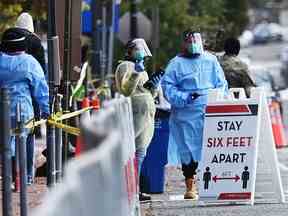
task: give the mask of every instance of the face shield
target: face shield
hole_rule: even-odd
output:
[[[189,54],[194,55],[200,55],[204,53],[204,51],[202,39],[201,34],[197,32],[189,32],[184,35],[184,39],[186,46],[186,48]]]
[[[134,61],[140,62],[138,61],[143,61],[145,57],[150,56],[148,57],[152,56],[152,55],[144,39],[140,38],[139,38],[132,40],[127,43],[126,46],[126,58],[131,59]]]
[[[142,61],[145,57],[149,56],[153,56],[152,55],[144,39],[140,38],[137,38],[132,41],[132,42],[134,46],[133,49],[133,58],[138,61]]]
[[[131,42],[135,44],[134,50],[135,49],[139,51],[143,52],[144,56],[145,57],[149,56],[150,57],[152,56],[151,52],[148,47],[144,39],[140,38],[136,38],[138,39],[135,39]]]

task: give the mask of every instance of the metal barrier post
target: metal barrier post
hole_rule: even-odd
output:
[[[64,111],[67,112],[69,109],[69,104],[70,88],[71,82],[70,84],[71,78],[71,71],[70,73],[71,67],[71,44],[72,46],[71,39],[71,26],[72,6],[72,0],[65,0],[65,10],[64,17],[65,15],[64,28],[64,57],[63,62],[64,60],[63,69],[63,85],[64,93],[63,91],[64,99],[64,104],[63,102],[64,107]],[[64,157],[64,162],[65,164],[68,160],[69,142],[69,137],[68,133],[64,132],[63,137]],[[68,124],[69,120],[64,120],[64,124]]]
[[[14,159],[13,164],[14,165],[12,169],[13,169],[13,173],[15,181],[14,186],[14,192],[20,192],[20,164],[19,160],[20,144],[20,136],[18,135],[20,131],[16,131],[15,140],[15,155]],[[18,111],[19,107],[18,109],[19,104],[17,104],[17,108],[16,119],[16,126],[19,130],[21,126],[21,122],[20,111]]]
[[[55,132],[56,138],[56,144],[55,148],[56,156],[56,181],[57,183],[61,182],[62,174],[62,145],[62,130],[61,128],[57,128]]]
[[[5,216],[12,216],[12,193],[11,189],[12,179],[12,169],[11,164],[12,166],[11,153],[11,147],[9,142],[10,138],[10,128],[11,130],[10,121],[9,107],[10,105],[9,98],[7,90],[1,88],[0,93],[0,99],[1,97],[0,104],[0,125],[2,125],[2,127],[0,131],[0,144],[2,156],[2,178],[3,176],[2,185],[2,214]]]
[[[56,138],[55,153],[56,153],[55,156],[56,174],[56,181],[57,183],[61,182],[62,174],[62,149],[63,145],[62,134],[62,129],[60,128],[56,128],[55,134]],[[57,95],[57,103],[54,104],[56,104],[55,107],[56,112],[62,112],[61,101],[61,100],[63,96],[61,95]]]
[[[57,66],[59,55],[56,49],[58,45],[58,39],[56,36],[56,32],[55,9],[55,0],[48,0],[48,30],[47,34],[48,52],[48,67],[49,89],[49,95],[50,113],[53,113],[53,104],[54,100],[57,90],[56,86],[60,81],[55,79],[60,78],[58,69],[59,67],[59,63]],[[47,138],[46,142],[47,144],[47,186],[50,187],[54,186],[56,181],[55,178],[55,126],[47,124]]]
[[[17,111],[16,115],[17,121],[17,125],[19,130],[19,134],[17,134],[19,142],[17,143],[19,151],[18,157],[19,155],[19,157],[17,161],[19,162],[20,174],[20,210],[21,216],[27,216],[27,166],[26,147],[26,141],[27,137],[23,135],[24,131],[23,122],[21,116],[21,105],[17,103]]]
[[[55,185],[55,146],[55,126],[51,125],[47,125],[47,131],[48,129],[47,136],[47,186],[50,187],[56,186]]]

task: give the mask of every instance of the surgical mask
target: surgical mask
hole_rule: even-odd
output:
[[[187,51],[191,54],[200,54],[202,53],[202,49],[200,45],[196,43],[190,43],[187,47]]]
[[[138,50],[134,52],[133,57],[135,60],[140,61],[144,60],[145,54],[143,50]]]

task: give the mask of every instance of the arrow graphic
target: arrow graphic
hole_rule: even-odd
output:
[[[236,183],[239,179],[240,181],[240,177],[237,175],[236,175],[233,177],[217,177],[217,175],[212,178],[215,183],[218,181],[216,180],[235,180]]]

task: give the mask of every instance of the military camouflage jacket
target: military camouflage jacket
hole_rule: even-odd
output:
[[[231,88],[244,88],[246,93],[246,95],[250,96],[250,88],[256,86],[252,79],[250,78],[249,73],[248,66],[237,57],[235,56],[222,55],[224,56],[217,57],[223,70],[227,81],[228,83],[228,87]]]

